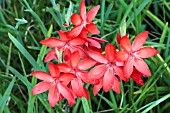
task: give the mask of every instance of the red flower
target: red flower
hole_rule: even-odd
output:
[[[83,59],[80,63],[80,55],[78,51],[76,51],[71,54],[71,55],[69,64],[62,63],[58,64],[58,66],[61,72],[74,74],[75,76],[75,78],[71,80],[71,87],[73,92],[77,97],[81,97],[83,96],[88,99],[89,97],[89,95],[87,90],[84,86],[83,88],[83,82],[81,81],[89,82],[86,79],[86,78],[88,74],[88,72],[84,71],[90,68],[96,64],[96,61],[93,60],[89,58]]]
[[[86,10],[85,1],[83,0],[82,1],[80,5],[80,15],[79,15],[75,13],[71,16],[71,22],[76,26],[70,31],[69,35],[72,37],[76,37],[80,34],[82,37],[86,37],[86,33],[88,32],[90,34],[99,34],[100,32],[96,26],[92,21],[96,15],[100,7],[100,5],[97,6],[91,9],[90,10],[86,15]],[[82,32],[82,36],[81,34]]]
[[[131,78],[130,77],[133,71],[133,67],[135,66],[135,67],[138,71],[146,76],[150,76],[151,74],[150,70],[148,66],[144,61],[143,59],[156,55],[158,52],[159,51],[151,47],[147,47],[141,48],[142,46],[145,42],[148,36],[149,31],[145,31],[136,36],[132,45],[131,44],[129,38],[127,36],[123,36],[120,41],[120,45],[123,50],[118,52],[117,51],[116,59],[120,61],[125,61],[124,70],[124,72],[127,78]]]
[[[137,83],[141,85],[145,85],[141,77],[144,76],[150,76],[151,74],[150,70],[148,66],[144,61],[144,59],[153,56],[159,51],[151,47],[141,47],[145,42],[148,35],[148,31],[143,32],[136,36],[132,45],[131,44],[129,39],[129,35],[124,36],[120,36],[120,34],[117,34],[116,40],[122,49],[122,50],[117,52],[115,47],[111,44],[107,44],[103,55],[102,52],[101,43],[108,42],[102,39],[93,37],[89,37],[88,34],[99,34],[100,32],[94,23],[92,22],[96,15],[101,5],[91,8],[87,14],[86,11],[85,0],[82,0],[80,6],[80,15],[75,13],[71,17],[71,21],[74,27],[68,32],[62,30],[58,30],[59,38],[53,37],[43,40],[40,43],[48,47],[52,48],[47,54],[44,60],[45,63],[54,59],[61,61],[56,65],[50,62],[48,66],[49,74],[45,72],[41,71],[35,71],[30,74],[43,81],[34,86],[32,90],[33,95],[42,93],[49,90],[48,95],[48,100],[51,107],[55,107],[56,103],[65,98],[68,102],[70,106],[76,103],[75,100],[78,97],[85,97],[86,99],[90,99],[88,90],[84,87],[84,83],[93,84],[93,94],[95,95],[99,92],[102,87],[105,92],[107,92],[111,89],[120,95],[120,80],[128,81],[130,77]],[[124,26],[121,30],[121,34],[125,35],[126,30]],[[66,23],[62,26],[70,28]]]
[[[90,51],[88,52],[90,57],[97,61],[97,62],[101,63],[101,64],[95,67],[89,72],[88,79],[101,79],[102,77],[102,80],[100,80],[100,84],[102,85],[105,92],[107,92],[112,88],[116,93],[120,93],[120,84],[119,79],[114,75],[118,75],[118,77],[126,81],[128,80],[124,77],[124,74],[122,68],[117,65],[118,63],[118,62],[114,60],[116,52],[116,51],[115,47],[111,44],[107,44],[105,48],[105,56],[99,52],[95,51]],[[95,88],[94,89],[94,94],[100,90],[96,88]],[[100,87],[101,89],[101,86]]]
[[[59,102],[63,97],[65,98],[71,103],[76,103],[74,99],[73,93],[71,91],[67,86],[67,85],[74,77],[74,75],[72,74],[64,74],[60,75],[60,72],[58,68],[55,64],[51,63],[48,66],[48,67],[50,74],[47,73],[42,71],[35,71],[31,73],[32,75],[41,80],[43,80],[43,81],[39,83],[32,89],[32,95],[39,94],[48,90],[49,90],[48,97],[49,102],[51,107],[54,107],[58,101]]]
[[[65,61],[66,60],[68,60],[70,55],[70,53],[71,53],[77,50],[79,51],[82,58],[87,57],[87,56],[86,52],[82,49],[83,48],[79,46],[82,45],[86,43],[86,40],[82,38],[79,37],[71,38],[68,36],[68,32],[66,32],[61,30],[59,31],[58,32],[58,33],[60,37],[60,39],[59,39],[55,37],[51,37],[47,39],[41,41],[40,43],[44,45],[49,47],[54,48],[54,49],[49,52],[45,58],[44,62],[49,61],[55,58],[56,58],[57,54],[56,56],[55,49],[59,49],[57,50],[62,51],[60,50],[64,51],[64,57],[63,55],[64,59],[66,57]]]

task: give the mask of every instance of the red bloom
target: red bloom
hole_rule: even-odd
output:
[[[44,45],[49,47],[54,48],[54,49],[50,51],[47,55],[44,60],[44,62],[49,61],[53,59],[57,56],[55,52],[55,49],[59,49],[57,50],[62,51],[60,50],[64,51],[64,56],[63,54],[64,59],[66,57],[65,61],[66,60],[68,60],[70,55],[70,53],[71,53],[78,50],[79,51],[82,58],[87,57],[86,52],[82,49],[83,48],[79,46],[82,45],[86,43],[86,40],[82,38],[79,37],[71,38],[68,36],[68,32],[66,32],[61,30],[59,31],[58,32],[58,33],[60,37],[60,39],[59,39],[55,37],[51,37],[47,39],[41,41],[40,43]]]
[[[87,90],[84,86],[83,88],[83,82],[81,81],[90,82],[86,80],[86,78],[88,74],[88,72],[84,71],[90,68],[96,64],[96,61],[93,60],[89,58],[83,59],[80,63],[80,55],[78,51],[76,51],[71,54],[71,55],[69,64],[62,63],[58,64],[58,66],[61,72],[74,74],[75,76],[75,78],[71,80],[71,87],[73,92],[77,97],[81,97],[83,96],[88,99],[89,97],[89,95]]]
[[[71,22],[76,26],[70,31],[69,35],[72,37],[77,37],[80,33],[81,37],[86,37],[86,33],[88,32],[90,34],[99,34],[100,32],[96,26],[92,21],[96,15],[100,7],[100,5],[97,6],[91,9],[90,10],[86,15],[86,10],[85,1],[83,0],[82,1],[80,5],[80,15],[76,14],[76,13],[71,16]],[[82,32],[82,36],[81,34]]]
[[[132,45],[131,44],[129,38],[127,36],[123,36],[120,41],[120,45],[123,50],[118,52],[117,51],[116,59],[120,61],[125,61],[124,70],[124,72],[127,78],[131,78],[130,77],[133,71],[133,67],[135,66],[135,67],[138,71],[146,76],[150,76],[151,74],[150,70],[148,66],[144,61],[143,59],[156,55],[158,52],[159,51],[151,47],[147,47],[141,48],[142,46],[145,42],[148,36],[149,31],[145,31],[136,36]]]
[[[82,0],[80,6],[80,15],[75,13],[71,17],[71,21],[74,27],[68,32],[62,30],[58,30],[59,38],[53,37],[43,40],[40,43],[48,47],[53,48],[47,54],[43,62],[47,62],[54,59],[63,62],[56,65],[52,63],[49,63],[48,68],[50,74],[42,71],[35,71],[30,74],[43,81],[34,86],[32,90],[33,95],[42,93],[49,90],[48,95],[48,100],[51,107],[55,107],[56,103],[65,98],[68,102],[70,106],[76,103],[75,100],[78,97],[85,97],[86,99],[90,99],[88,90],[84,87],[84,83],[93,84],[93,94],[95,95],[99,92],[102,87],[105,92],[107,92],[111,89],[119,94],[120,92],[120,80],[128,81],[130,77],[137,83],[141,85],[145,85],[141,77],[144,76],[150,76],[151,74],[150,70],[148,66],[144,61],[144,59],[153,56],[159,51],[151,47],[141,47],[145,42],[148,35],[147,31],[143,32],[136,36],[132,45],[131,44],[129,39],[129,35],[124,36],[120,36],[120,34],[117,34],[116,40],[122,49],[122,50],[117,52],[115,47],[111,44],[106,44],[104,55],[102,52],[101,44],[108,41],[98,38],[92,37],[88,37],[88,34],[99,34],[100,32],[94,23],[92,22],[96,15],[101,5],[91,8],[87,14],[86,11],[85,0]],[[122,30],[120,27],[121,35],[125,35],[126,29],[125,23]],[[65,27],[70,27],[66,23],[62,25]]]
[[[126,81],[128,80],[124,77],[124,74],[122,68],[117,65],[118,63],[118,62],[114,60],[116,52],[116,51],[115,47],[111,44],[107,44],[105,48],[105,56],[99,52],[95,51],[90,51],[88,52],[90,57],[97,61],[97,62],[101,63],[101,64],[95,67],[89,72],[88,79],[100,79],[100,85],[102,85],[105,92],[107,92],[112,88],[116,93],[120,93],[120,84],[119,79],[114,75],[118,75],[118,77]],[[94,87],[94,94],[96,94],[99,90],[99,89]],[[102,87],[100,86],[95,86],[100,88]]]
[[[43,81],[39,83],[35,86],[34,87],[32,90],[32,94],[35,95],[35,94],[39,94],[48,90],[49,90],[48,97],[49,102],[51,107],[54,107],[58,101],[59,102],[63,97],[65,98],[71,103],[76,103],[74,99],[73,93],[71,91],[67,86],[67,85],[74,77],[74,75],[72,74],[64,74],[60,75],[60,72],[58,68],[55,64],[51,63],[48,66],[48,67],[50,74],[49,74],[45,72],[39,71],[35,71],[31,73],[32,75],[41,80],[43,80]]]

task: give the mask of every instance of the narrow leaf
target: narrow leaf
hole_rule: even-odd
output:
[[[40,70],[39,66],[38,65],[34,59],[29,53],[19,42],[14,36],[9,33],[8,34],[8,35],[10,39],[19,50],[25,57],[30,63],[31,64],[33,64],[31,65],[35,68],[33,69]]]
[[[14,83],[16,79],[15,76],[12,81],[10,83],[2,98],[0,102],[0,113],[2,113],[6,104],[7,101],[11,92],[14,85]]]

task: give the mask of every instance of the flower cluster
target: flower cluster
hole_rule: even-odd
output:
[[[76,103],[75,99],[78,98],[84,97],[89,100],[89,94],[88,90],[84,87],[84,83],[91,84],[93,85],[93,94],[95,95],[99,92],[102,87],[105,92],[107,92],[111,89],[119,94],[120,92],[120,80],[127,82],[131,78],[137,83],[141,85],[145,85],[141,77],[142,76],[146,77],[151,75],[150,69],[143,59],[153,56],[159,52],[151,47],[142,47],[146,40],[148,36],[149,32],[145,31],[136,36],[131,46],[128,34],[117,39],[121,49],[117,50],[113,44],[107,44],[105,47],[105,51],[102,51],[101,44],[108,41],[95,37],[90,37],[88,36],[100,34],[100,32],[96,26],[92,21],[96,15],[100,7],[99,5],[93,8],[87,13],[86,12],[85,0],[82,0],[80,6],[80,15],[75,13],[71,17],[71,21],[74,27],[69,31],[58,30],[59,38],[53,37],[43,40],[40,43],[52,49],[45,57],[44,62],[50,62],[48,66],[49,74],[45,72],[39,71],[35,71],[30,74],[43,81],[38,83],[32,90],[33,95],[42,93],[49,90],[48,97],[49,102],[51,107],[55,107],[56,103],[64,98],[68,100],[69,105],[71,106]],[[51,63],[51,60],[54,60],[58,61],[58,64]]]

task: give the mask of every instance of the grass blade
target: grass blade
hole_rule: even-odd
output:
[[[162,34],[160,39],[159,44],[163,44],[167,33],[168,31],[168,22],[167,22],[164,27]],[[160,53],[162,48],[157,49],[159,50]]]
[[[142,113],[146,113],[154,107],[158,105],[160,103],[164,101],[169,98],[170,98],[170,94],[168,94],[166,95],[161,98],[157,100],[151,105],[142,112]]]
[[[8,34],[8,35],[10,39],[19,50],[25,57],[30,63],[31,64],[33,64],[31,65],[35,68],[33,69],[40,70],[39,66],[38,65],[34,59],[29,53],[19,42],[14,36],[9,33]]]
[[[169,50],[170,40],[170,28],[169,30],[168,37],[166,45],[165,56],[165,58],[167,58],[169,54]]]
[[[165,25],[160,19],[151,12],[148,10],[144,10],[144,12],[156,25],[161,29],[163,29]]]
[[[4,113],[10,113],[9,109],[7,105],[5,105],[4,109]],[[0,93],[0,100],[2,100],[2,95]]]
[[[59,4],[57,4],[56,5],[55,0],[50,0],[53,6],[53,7],[55,10],[57,14],[57,16],[59,20],[58,21],[60,25],[60,26],[64,23],[63,20],[63,19],[60,13],[60,8]],[[61,28],[65,29],[63,26]]]
[[[150,1],[151,0],[144,0],[140,5],[135,11],[136,16],[143,10]],[[131,22],[135,19],[134,14],[133,12],[127,21],[126,26],[127,24],[127,28],[129,26]]]
[[[22,76],[17,70],[10,66],[6,67],[17,77],[18,77],[19,81],[20,79],[22,83],[26,86],[27,86],[28,90],[31,90],[32,89],[32,85],[25,76]]]
[[[104,27],[105,13],[105,0],[101,0],[101,27],[100,32],[101,30],[101,36],[105,35],[104,34]]]
[[[28,0],[23,0],[23,1],[27,7],[28,9],[24,11],[27,11],[31,13],[33,17],[37,20],[40,26],[41,30],[46,38],[47,36],[47,30],[44,24],[37,14],[33,11],[27,1]]]
[[[8,56],[7,62],[7,66],[11,65],[10,64],[11,54],[12,47],[12,43],[10,43]],[[6,69],[6,75],[10,74],[9,73],[9,71],[7,67]]]
[[[120,26],[122,26],[124,22],[125,22],[127,17],[132,9],[134,4],[137,0],[132,0],[129,6],[128,7],[128,8],[125,13],[120,23]]]
[[[57,24],[59,25],[61,29],[65,30],[65,28],[63,26],[61,20],[60,22],[61,18],[60,20],[61,17],[58,17],[53,10],[53,8],[48,8],[47,6],[46,11],[48,12],[52,15]],[[59,12],[58,11],[58,13],[59,13]]]
[[[115,108],[113,106],[115,105],[109,100],[100,94],[98,93],[97,95],[101,97],[111,108]]]
[[[89,106],[88,103],[87,99],[83,97],[81,100],[82,100],[83,108],[85,113],[90,113],[90,111],[91,111]]]
[[[0,109],[0,113],[4,112],[3,111],[9,96],[14,85],[14,83],[16,79],[15,76],[10,83],[2,98],[0,102],[0,106],[1,104]]]

